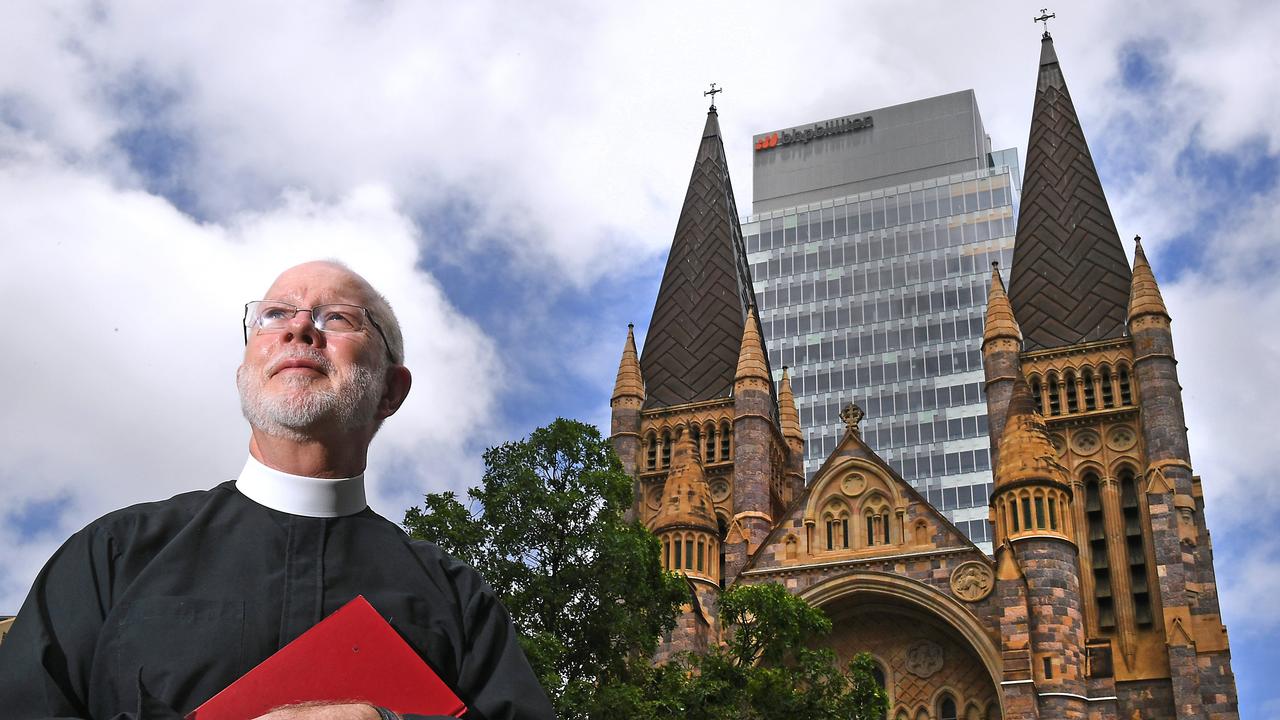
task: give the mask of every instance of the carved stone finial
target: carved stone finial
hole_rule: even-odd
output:
[[[860,423],[865,415],[863,410],[855,403],[850,402],[841,412],[840,417],[844,422],[848,431],[860,438]]]

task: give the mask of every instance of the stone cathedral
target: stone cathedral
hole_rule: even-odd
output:
[[[709,111],[642,353],[629,330],[612,399],[612,441],[635,485],[635,514],[659,537],[666,567],[686,576],[691,594],[676,628],[662,643],[658,660],[676,651],[703,649],[721,641],[716,605],[723,589],[736,583],[778,582],[830,615],[836,629],[822,641],[844,659],[864,650],[874,656],[893,720],[1019,718],[1237,718],[1236,694],[1226,630],[1221,621],[1201,484],[1190,460],[1169,314],[1139,242],[1128,264],[1048,32],[1042,40],[1013,263],[1007,291],[998,268],[992,270],[982,347],[995,474],[990,503],[994,558],[974,545],[889,466],[858,434],[862,411],[849,404],[842,441],[807,484],[802,468],[804,440],[786,368],[775,380],[762,335],[716,112]]]

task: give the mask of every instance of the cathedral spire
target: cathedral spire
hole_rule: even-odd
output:
[[[717,531],[717,522],[713,503],[700,459],[697,446],[688,432],[684,432],[676,441],[663,491],[662,506],[653,522],[653,530],[657,532],[676,527]]]
[[[803,440],[803,433],[801,429],[799,416],[789,376],[788,370],[784,365],[782,377],[779,384],[778,399],[780,424],[783,437],[789,440]]]
[[[989,291],[983,338],[983,345],[1000,338],[1008,338],[1020,343],[1023,337],[1004,287],[1003,281],[1000,275],[998,266],[993,263],[992,277]]]
[[[761,380],[769,384],[770,380],[764,345],[759,332],[755,308],[748,308],[748,316],[743,330],[734,379],[735,383],[750,379]]]
[[[1130,322],[1142,316],[1156,314],[1169,318],[1168,312],[1155,278],[1140,241],[1140,237],[1135,236],[1135,248],[1132,289],[1130,299],[1128,317]]]
[[[1000,451],[995,473],[995,493],[1030,483],[1056,484],[1065,489],[1068,485],[1065,470],[1057,461],[1057,454],[1049,438],[1046,423],[1036,410],[1031,390],[1021,374],[1014,380],[1012,393],[1007,410],[1007,419],[1001,438]]]
[[[1029,350],[1057,347],[1088,341],[1122,337],[1125,331],[1130,280],[1129,267],[1051,38],[1043,36],[1010,281],[1010,299]]]
[[[646,409],[731,397],[748,304],[752,302],[750,277],[716,111],[711,110],[707,117],[640,361],[647,390]]]
[[[629,397],[644,400],[644,385],[634,337],[634,326],[628,323],[628,333],[617,375],[612,400],[616,402],[620,398]]]

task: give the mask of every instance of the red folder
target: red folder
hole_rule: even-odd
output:
[[[187,720],[250,720],[281,706],[311,701],[366,702],[403,714],[407,713],[461,717],[466,706],[362,596],[356,597],[187,715]]]

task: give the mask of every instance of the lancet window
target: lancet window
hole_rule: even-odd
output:
[[[1124,526],[1130,578],[1130,588],[1134,602],[1136,623],[1140,626],[1151,626],[1153,619],[1151,595],[1146,560],[1146,550],[1137,485],[1137,479],[1132,469],[1126,467],[1120,471],[1119,476],[1121,495],[1121,507]]]
[[[1084,477],[1085,501],[1085,511],[1092,573],[1094,577],[1094,599],[1099,627],[1105,629],[1115,628],[1115,617],[1111,578],[1106,542],[1106,534],[1099,476],[1091,472]]]

